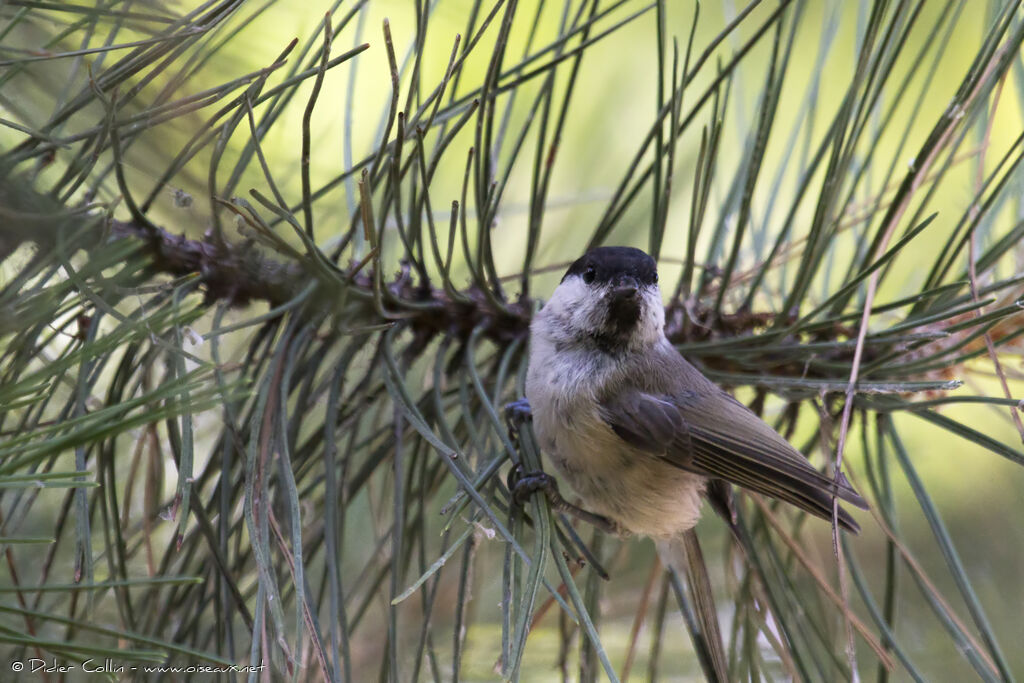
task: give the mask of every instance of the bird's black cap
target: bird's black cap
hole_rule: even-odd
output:
[[[574,262],[567,271],[562,280],[571,275],[584,275],[592,269],[594,282],[607,283],[624,275],[629,275],[636,279],[638,283],[650,285],[657,282],[657,269],[655,261],[645,252],[637,248],[616,246],[614,247],[598,247],[590,250]]]

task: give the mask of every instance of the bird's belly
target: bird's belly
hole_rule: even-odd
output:
[[[657,538],[673,536],[693,527],[699,519],[704,479],[698,475],[686,472],[649,453],[636,450],[625,443],[595,414],[577,414],[571,415],[567,423],[545,435],[544,420],[538,425],[542,444],[556,469],[580,497],[585,508],[612,520],[628,532]]]

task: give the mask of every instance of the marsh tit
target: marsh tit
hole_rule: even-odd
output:
[[[745,406],[718,387],[682,357],[665,336],[663,309],[655,260],[639,249],[624,247],[602,247],[591,250],[574,262],[532,323],[526,393],[539,443],[561,476],[571,485],[587,510],[610,521],[616,531],[653,537],[660,549],[694,527],[701,513],[702,496],[729,483],[788,502],[820,518],[832,519],[833,496],[865,509],[868,505],[841,474],[836,480],[815,469],[799,451]],[[841,527],[855,533],[859,526],[847,511],[839,508],[838,521]]]

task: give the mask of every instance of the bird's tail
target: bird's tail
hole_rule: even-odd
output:
[[[696,532],[692,529],[678,536],[657,542],[657,549],[663,564],[675,573],[673,584],[683,609],[685,619],[703,668],[708,680],[725,683],[729,681],[727,660],[716,611],[710,581]],[[686,605],[686,596],[678,579],[685,579],[690,605]]]

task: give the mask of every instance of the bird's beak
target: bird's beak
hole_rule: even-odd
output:
[[[629,333],[635,326],[641,315],[642,303],[639,291],[639,284],[636,279],[630,276],[624,276],[613,282],[607,296],[608,304],[608,324],[620,334]]]
[[[626,301],[638,298],[638,283],[635,278],[628,276],[624,276],[615,282],[610,292],[611,298],[617,301]]]

